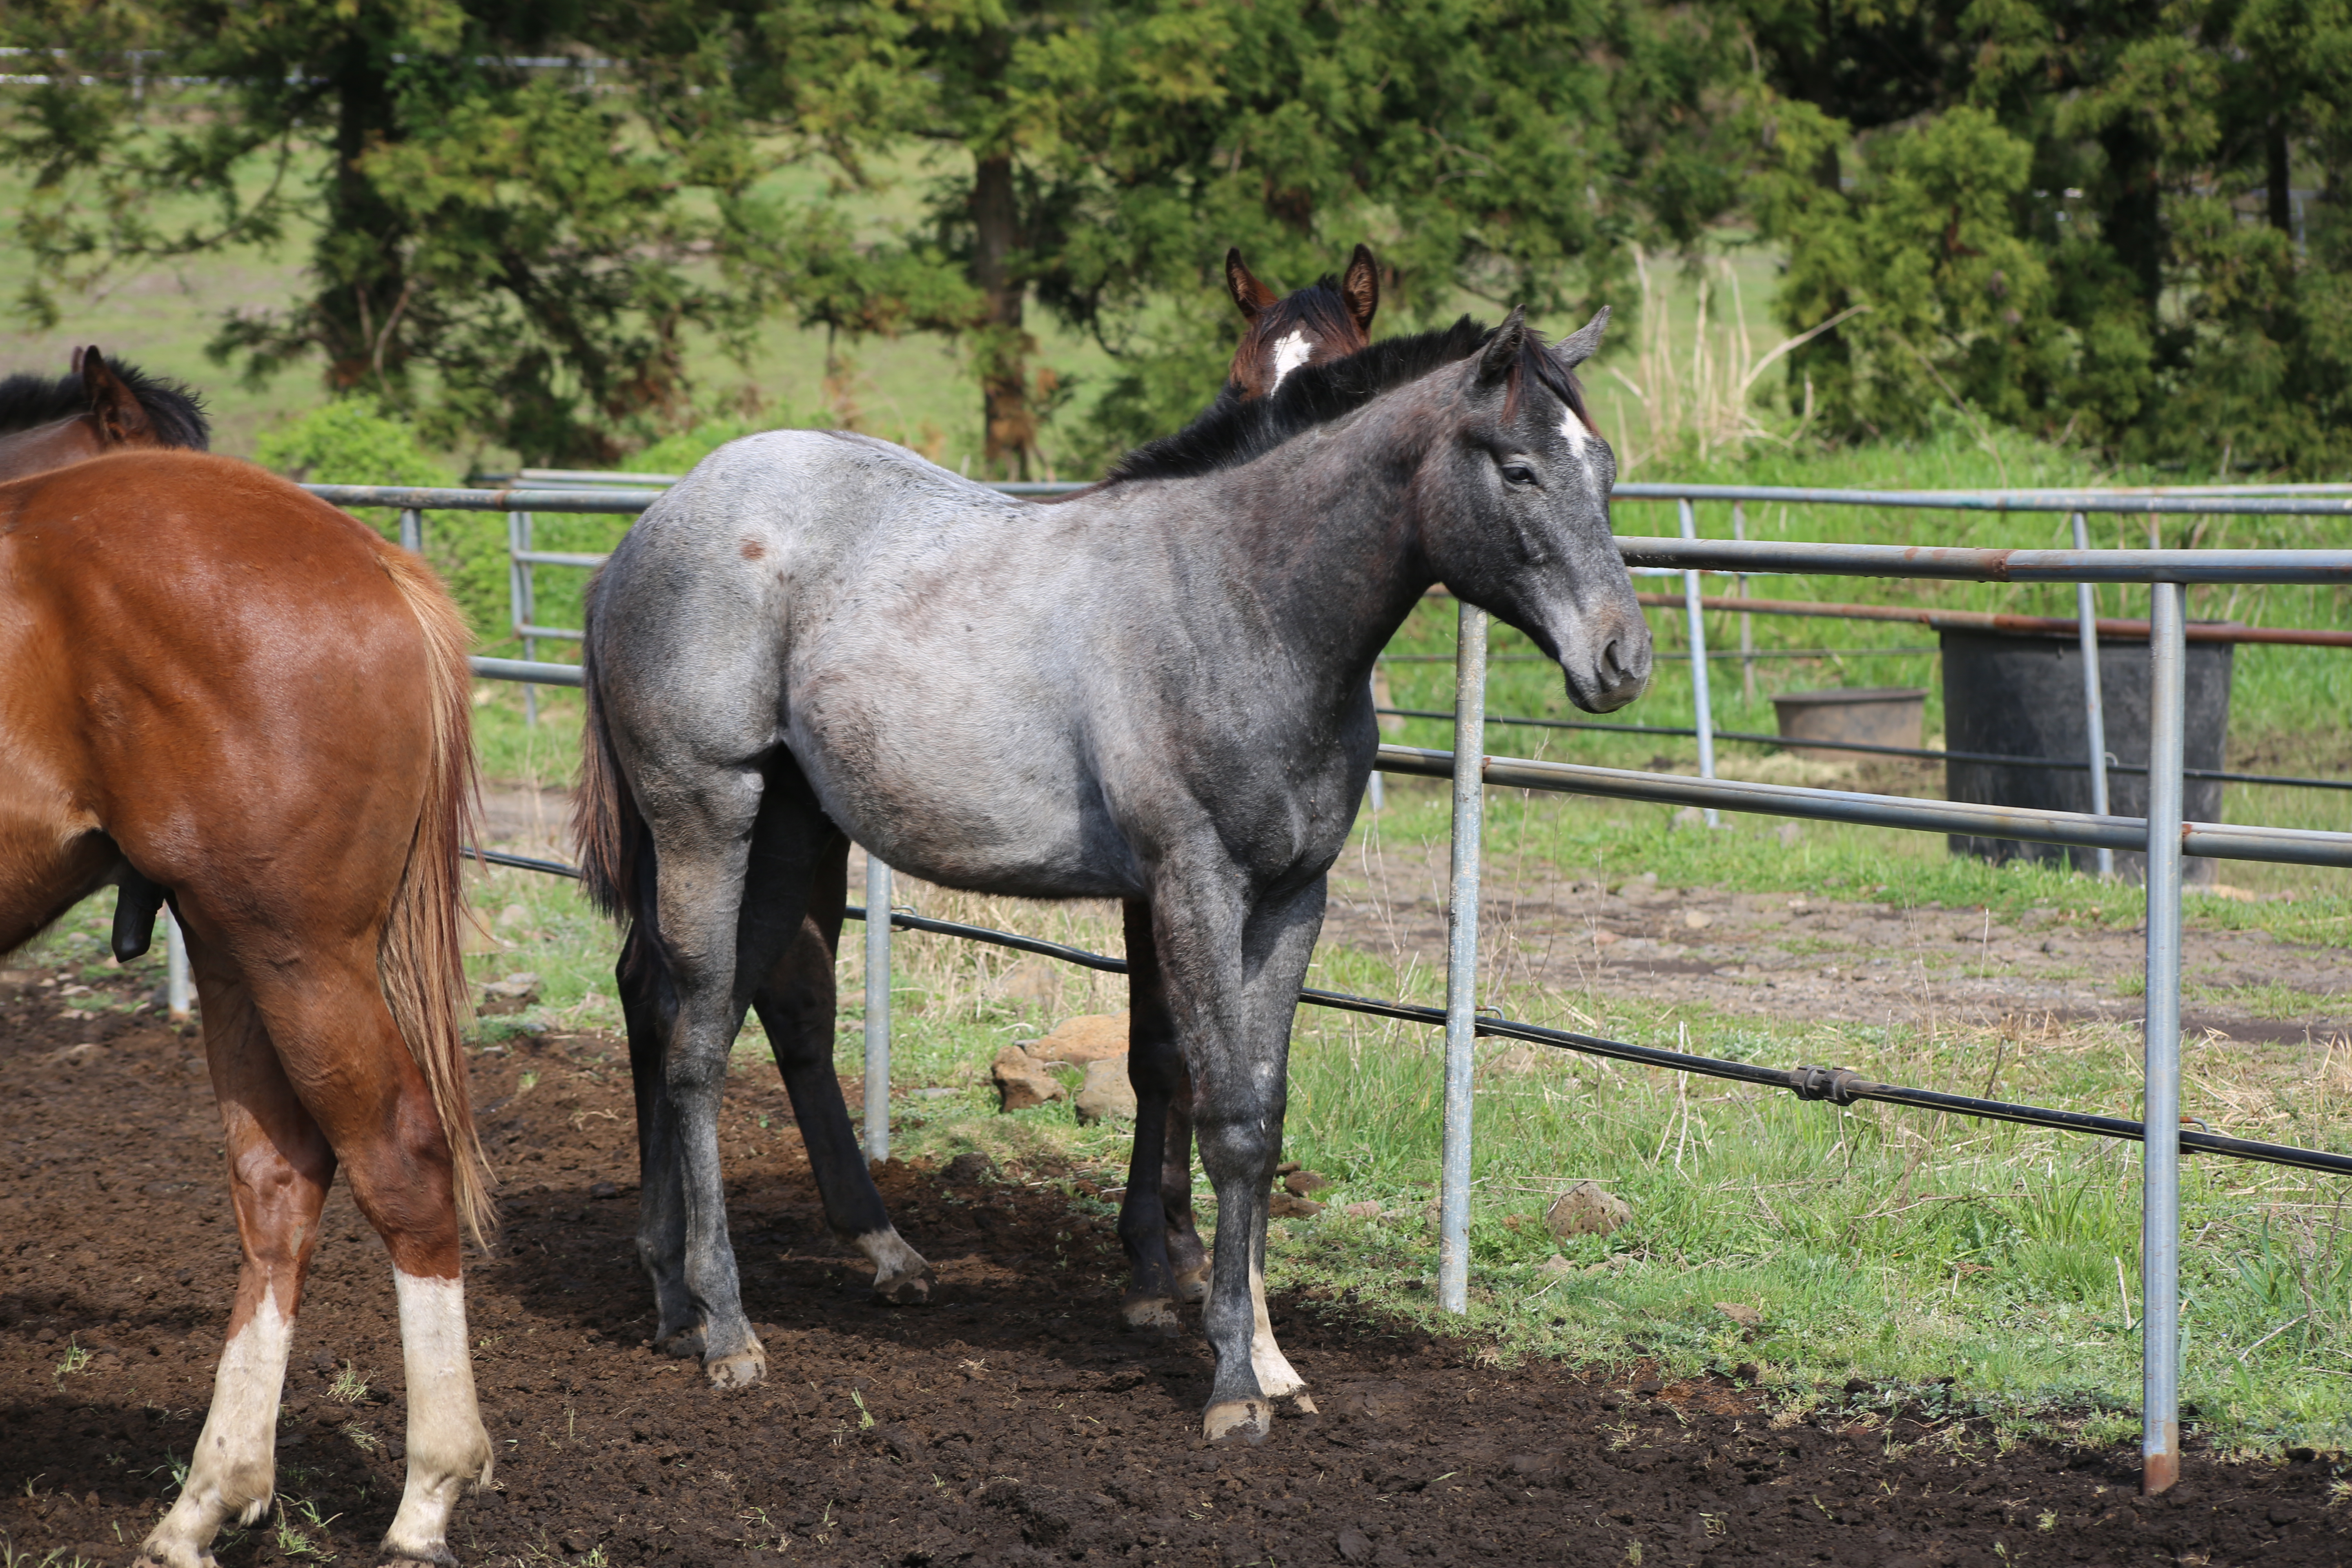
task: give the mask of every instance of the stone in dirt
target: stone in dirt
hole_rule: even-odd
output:
[[[1611,1235],[1632,1220],[1632,1210],[1627,1203],[1591,1180],[1579,1181],[1552,1203],[1545,1215],[1546,1227],[1552,1236],[1563,1238],[1586,1235]]]
[[[1277,1191],[1272,1194],[1268,1211],[1270,1216],[1280,1218],[1291,1217],[1301,1218],[1311,1217],[1322,1211],[1323,1205],[1309,1199],[1284,1191]]]
[[[541,993],[541,977],[530,972],[518,972],[484,984],[482,999],[478,1009],[481,1016],[518,1016],[538,1002]]]
[[[993,1170],[992,1161],[987,1154],[979,1151],[968,1151],[949,1161],[940,1172],[941,1180],[951,1185],[968,1185],[975,1184],[987,1177]]]
[[[1318,1173],[1301,1170],[1287,1173],[1283,1184],[1287,1191],[1297,1196],[1306,1197],[1330,1186],[1331,1183]]]
[[[1065,1088],[1045,1068],[1045,1065],[1030,1057],[1019,1045],[1009,1045],[1000,1050],[992,1067],[992,1076],[1000,1094],[1000,1110],[1007,1112],[1033,1108],[1065,1098]]]
[[[1128,1076],[1128,1060],[1125,1054],[1099,1058],[1086,1063],[1084,1080],[1074,1101],[1079,1121],[1088,1124],[1113,1118],[1132,1121],[1137,1112],[1137,1100]]]
[[[1129,1050],[1129,1015],[1125,1012],[1113,1015],[1087,1015],[1069,1019],[1045,1037],[1025,1046],[1028,1056],[1037,1062],[1060,1064],[1082,1068],[1092,1062],[1114,1057],[1124,1058]]]
[[[1716,1310],[1745,1331],[1744,1337],[1752,1339],[1762,1322],[1763,1315],[1760,1310],[1752,1306],[1728,1302],[1716,1302]]]
[[[1381,1217],[1381,1205],[1376,1201],[1366,1200],[1346,1205],[1342,1211],[1348,1217],[1366,1221],[1376,1220]]]
[[[1565,1257],[1555,1253],[1544,1260],[1538,1267],[1538,1273],[1548,1276],[1564,1276],[1577,1271],[1577,1266]]]
[[[1373,1550],[1371,1542],[1361,1531],[1350,1528],[1339,1531],[1334,1542],[1335,1550],[1342,1560],[1350,1563],[1360,1563],[1370,1562]]]

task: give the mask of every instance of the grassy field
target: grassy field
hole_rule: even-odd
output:
[[[1844,1109],[1499,1047],[1482,1065],[1472,1317],[1451,1324],[1495,1358],[1654,1359],[1677,1369],[1753,1361],[1800,1406],[1850,1376],[2107,1440],[2132,1431],[2137,1398],[2137,1156],[2123,1147],[1880,1108]],[[2352,1444],[2352,1257],[2340,1236],[2344,1184],[2202,1159],[2184,1174],[2185,1392],[2200,1425],[2227,1445]],[[1294,1042],[1288,1152],[1339,1184],[1323,1216],[1276,1224],[1275,1282],[1430,1315],[1440,1070],[1430,1031],[1307,1009]],[[1734,259],[1752,331],[1744,344],[1697,331],[1696,280],[1656,268],[1647,330],[1624,334],[1589,378],[1631,478],[1909,488],[2144,480],[1955,417],[1935,439],[1845,453],[1721,437],[1736,414],[1694,365],[1746,363],[1764,348],[1772,258],[1744,249]],[[2134,889],[1950,858],[1934,837],[1817,825],[1792,851],[1753,817],[1715,834],[1673,831],[1668,809],[1495,793],[1489,803],[1489,861],[1749,890],[1808,891],[1918,907],[2054,905],[2115,925],[2140,919]],[[2045,1029],[1802,1027],[1595,994],[1505,990],[1487,999],[1517,1018],[1778,1063],[1826,1059],[1921,1087],[1977,1089],[1996,1058],[2011,1098],[2126,1113],[2137,1094],[2137,1040],[2110,1026]],[[1000,1117],[984,1081],[993,1049],[1069,1012],[1118,1010],[1118,983],[1071,971],[1051,1008],[1003,1000],[1008,955],[938,938],[902,937],[893,982],[898,1083],[950,1091],[908,1104],[897,1137],[917,1156],[970,1149],[1112,1169],[1124,1162],[1125,1131],[1077,1127],[1061,1106]],[[89,341],[209,389],[231,453],[320,398],[307,374],[244,389],[201,353],[220,310],[283,302],[299,289],[299,236],[280,255],[240,254],[128,280],[52,333],[0,332],[0,360],[62,370],[68,345]],[[851,372],[826,385],[824,337],[779,321],[747,367],[694,350],[714,403],[750,391],[786,418],[830,410],[954,466],[978,445],[978,397],[952,351],[927,339],[856,345]],[[475,901],[503,946],[474,961],[484,976],[528,968],[543,978],[542,1006],[480,1030],[614,1027],[610,930],[564,881],[495,869],[476,879]],[[1757,618],[1758,647],[1841,652],[1759,660],[1752,697],[1734,660],[1714,665],[1717,727],[1769,731],[1773,691],[1833,686],[1923,685],[1930,735],[1943,729],[1937,663],[1922,631],[1881,624]],[[2245,647],[2237,661],[2230,755],[2269,771],[2352,771],[2352,663],[2320,650]],[[2200,1058],[2210,1089],[2264,1104],[2282,1140],[2352,1148],[2347,1063],[2252,1046]],[[1751,508],[1750,537],[2026,546],[2064,543],[2063,519]],[[2233,866],[2229,879],[2293,901],[2193,900],[2192,918],[2341,948],[2352,941],[2352,891],[2340,873]],[[543,689],[537,725],[525,725],[512,688],[481,686],[476,707],[484,771],[499,781],[567,784],[577,763],[578,697]],[[1818,578],[1757,578],[1756,595],[2072,613],[2068,590]],[[1496,727],[1493,752],[1691,771],[1689,741]],[[1406,623],[1386,675],[1400,707],[1450,706],[1453,608],[1433,603]],[[1116,921],[1096,907],[1046,909],[923,893],[925,911],[1118,950]],[[1535,1221],[1566,1182],[1595,1176],[1633,1203],[1635,1224],[1611,1238],[1556,1246]],[[2277,625],[2346,625],[2344,590],[2196,591],[2190,613]],[[1569,717],[1559,675],[1499,631],[1487,701],[1496,715]],[[2164,531],[2173,544],[2352,544],[2352,523],[2240,517]],[[1435,998],[1438,953],[1402,966],[1340,952],[1314,983],[1373,995]],[[2344,795],[2231,786],[2230,819],[2352,828]],[[1658,680],[1624,721],[1689,723],[1680,613],[1657,610]],[[1395,843],[1442,843],[1447,811],[1440,791],[1403,784],[1376,829]],[[111,900],[99,900],[42,942],[40,956],[93,962]],[[614,519],[541,519],[541,548],[602,549],[617,534]],[[1101,351],[1040,321],[1041,357],[1081,379],[1103,368]],[[542,571],[540,619],[577,625],[579,574]],[[856,943],[843,957],[845,1071],[856,1072]],[[1626,504],[1620,532],[1673,532],[1669,509]],[[2144,614],[2144,591],[2105,589],[2104,614]],[[2143,542],[2141,520],[2106,519],[2099,542]],[[1409,721],[1399,739],[1445,747],[1444,722]],[[1709,616],[1710,646],[1738,646],[1736,617]],[[488,450],[447,455],[451,472],[507,460]],[[0,251],[0,291],[22,282],[18,255]],[[1703,509],[1702,531],[1728,536],[1728,508]],[[1759,766],[1759,753],[1725,746],[1726,772]],[[737,1064],[764,1073],[755,1024]],[[877,224],[911,199],[907,183],[877,205]],[[0,172],[0,210],[14,205],[18,176]]]

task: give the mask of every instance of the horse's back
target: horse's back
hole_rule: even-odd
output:
[[[377,807],[421,793],[435,678],[433,648],[398,580],[394,552],[362,523],[261,468],[205,453],[154,450],[110,456],[0,486],[0,660],[13,674],[0,688],[0,748],[36,763],[40,786],[8,804],[10,815],[53,816],[60,832],[110,834],[157,880],[229,837],[296,853],[360,822],[384,824],[366,860],[405,852],[415,813]]]

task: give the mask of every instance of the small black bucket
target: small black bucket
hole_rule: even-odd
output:
[[[2077,637],[1948,630],[1941,633],[1947,749],[1951,752],[2087,761],[2088,749],[2081,650]],[[2061,769],[1947,761],[1947,795],[1951,801],[2087,813],[2093,808],[2088,768]],[[2113,762],[2145,767],[2149,749],[2149,675],[2147,641],[2102,637],[2099,654],[2106,750]],[[2185,762],[2189,768],[2221,771],[2224,763],[2233,644],[2190,642],[2185,647]],[[1953,834],[1950,850],[1999,862],[2018,858],[2057,861],[2078,869],[2095,869],[2095,849]],[[2147,774],[2109,773],[2109,811],[2115,816],[2145,816],[2147,799]],[[2185,784],[2184,816],[2189,820],[2219,821],[2222,789],[2221,781],[2190,779]],[[2116,874],[2137,881],[2146,878],[2143,853],[2117,851]],[[2210,883],[2217,870],[2213,860],[2192,857],[2183,863],[2187,880]]]

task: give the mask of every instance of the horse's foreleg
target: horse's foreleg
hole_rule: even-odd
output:
[[[676,993],[643,922],[632,924],[614,973],[627,1032],[640,1157],[640,1205],[635,1245],[639,1261],[654,1286],[656,1308],[656,1347],[667,1354],[699,1357],[703,1349],[703,1327],[687,1289],[685,1272],[685,1208],[676,1110],[669,1098],[664,1068],[665,1044],[676,1018]]]
[[[1164,1172],[1171,1159],[1183,1163],[1186,1179],[1181,1198],[1189,1234],[1190,1105],[1186,1106],[1181,1144],[1171,1154],[1177,1096],[1189,1100],[1190,1087],[1170,1016],[1152,934],[1150,904],[1132,899],[1123,906],[1130,996],[1129,1079],[1137,1099],[1136,1134],[1118,1229],[1131,1268],[1131,1281],[1121,1309],[1129,1328],[1173,1334],[1181,1328],[1174,1305],[1181,1298],[1173,1240],[1174,1218]],[[1196,1237],[1192,1237],[1192,1262],[1204,1266]]]
[[[1276,1344],[1265,1302],[1264,1252],[1269,1195],[1281,1149],[1289,1026],[1323,913],[1323,887],[1319,879],[1306,889],[1259,903],[1222,955],[1210,945],[1219,936],[1208,920],[1188,936],[1195,950],[1181,966],[1167,951],[1176,920],[1163,920],[1160,926],[1171,1003],[1192,1068],[1196,1123],[1202,1163],[1219,1199],[1214,1259],[1203,1322],[1218,1362],[1203,1426],[1211,1441],[1262,1442],[1270,1431],[1274,1400],[1298,1394],[1304,1384]],[[1218,996],[1213,987],[1238,969],[1243,977],[1239,995]],[[1194,911],[1221,913],[1207,900],[1198,900]]]
[[[488,1479],[492,1453],[476,1398],[465,1306],[453,1152],[426,1082],[376,987],[374,944],[340,963],[315,957],[291,986],[256,987],[278,1057],[340,1160],[360,1212],[382,1237],[394,1265],[407,1405],[404,1492],[379,1552],[379,1561],[455,1564],[447,1543],[448,1523],[465,1487]]]
[[[834,1034],[837,1002],[834,964],[842,919],[848,841],[835,835],[821,856],[811,886],[807,916],[752,998],[792,1102],[831,1230],[863,1252],[875,1266],[874,1295],[891,1305],[927,1302],[933,1276],[929,1264],[896,1231],[856,1137],[834,1065]],[[887,918],[883,911],[869,911],[869,918]]]
[[[243,1250],[238,1282],[211,1405],[179,1498],[143,1544],[141,1562],[178,1568],[210,1565],[209,1544],[226,1520],[253,1523],[273,1496],[276,1422],[294,1323],[335,1159],[327,1141],[289,1085],[249,993],[193,938],[211,1074],[225,1121],[233,1206]]]
[[[1172,1052],[1179,1082],[1169,1102],[1160,1173],[1160,1186],[1169,1258],[1173,1275],[1176,1300],[1192,1304],[1203,1300],[1209,1292],[1210,1258],[1199,1237],[1192,1200],[1192,1172],[1194,1138],[1192,1084],[1180,1050]]]

